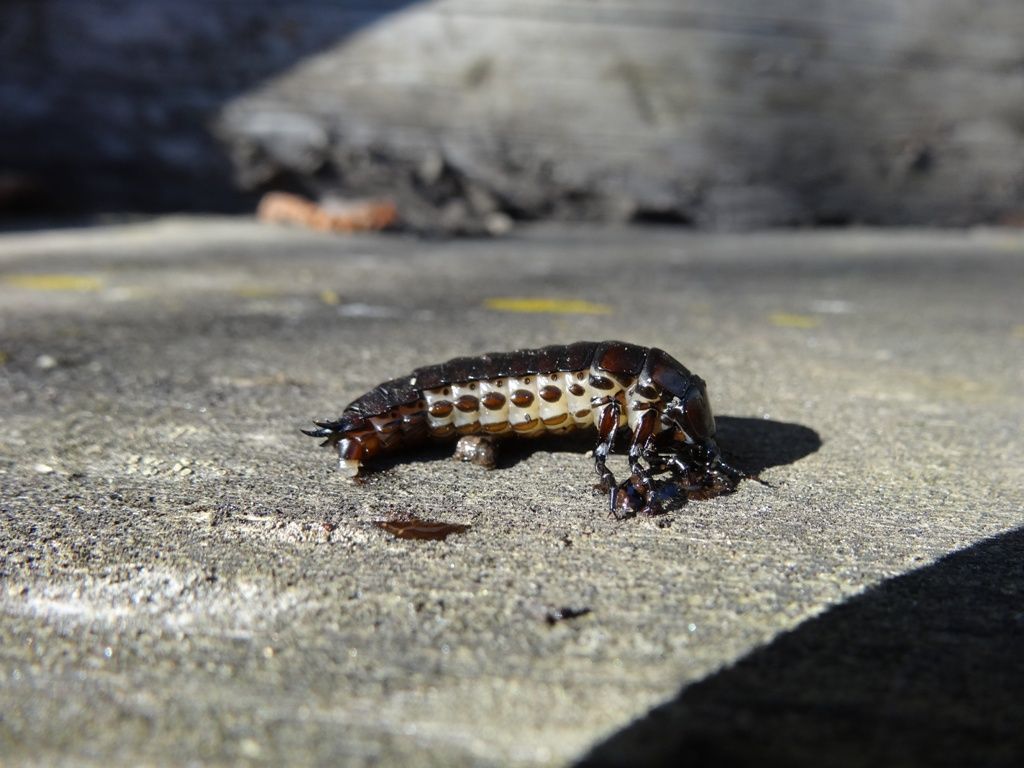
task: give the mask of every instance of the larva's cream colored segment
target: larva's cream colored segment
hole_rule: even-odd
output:
[[[479,401],[476,408],[470,411],[463,411],[458,406],[463,397],[477,400],[479,392],[477,382],[466,382],[451,385],[451,400],[454,405],[452,417],[452,422],[457,430],[466,430],[479,422]]]
[[[595,425],[591,404],[592,392],[588,383],[589,370],[566,373],[568,383],[567,392],[567,408],[570,416],[578,428],[586,428]],[[575,394],[574,390],[582,390],[582,394]]]
[[[516,434],[523,436],[531,436],[539,434],[545,430],[540,418],[540,409],[536,386],[537,378],[534,374],[521,377],[508,377],[509,401],[509,422]],[[520,397],[525,401],[520,404],[516,404]]]
[[[640,419],[650,404],[656,402],[656,399],[644,397],[636,392],[635,383],[626,390],[627,416],[627,422],[630,430],[636,431]],[[659,420],[655,429],[656,433],[664,427]]]
[[[588,387],[591,393],[592,400],[610,397],[617,399],[620,404],[618,427],[620,428],[626,425],[628,420],[628,408],[624,398],[625,386],[614,376],[593,366],[592,366],[589,373],[593,380],[605,381],[610,383],[611,387],[599,387],[591,383]],[[594,409],[593,418],[594,425],[599,427],[601,416],[607,406],[607,405]]]
[[[509,424],[508,381],[505,377],[491,380],[483,380],[479,382],[479,392],[480,402],[479,415],[482,431],[488,434],[497,435],[510,434],[512,430]],[[488,403],[499,401],[499,396],[501,404],[498,408],[488,408]]]
[[[561,372],[537,375],[537,388],[539,399],[539,411],[540,417],[548,433],[562,433],[574,429],[575,423],[568,411],[568,400],[566,392],[568,374]],[[557,393],[557,399],[551,399],[552,394]]]
[[[453,431],[454,408],[451,404],[451,387],[439,387],[434,389],[424,390],[423,395],[426,402],[426,408],[428,416],[428,424],[432,434],[441,431]]]

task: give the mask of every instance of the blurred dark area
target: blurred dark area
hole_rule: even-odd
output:
[[[1020,652],[1024,638],[1024,613],[1021,609],[1024,586],[1024,531],[1017,529],[984,541],[918,570],[893,578],[783,634],[730,667],[681,691],[675,699],[662,705],[594,747],[576,766],[676,765],[757,766],[1017,766],[1023,750],[1024,666]]]
[[[719,1],[518,3],[510,0],[412,2],[221,0],[5,0],[0,6],[0,206],[2,214],[167,211],[250,211],[267,191],[295,192],[313,201],[385,198],[395,203],[401,225],[422,232],[499,234],[518,220],[573,219],[675,223],[712,229],[855,224],[945,226],[1020,222],[1024,216],[1024,10],[1019,0],[864,0]]]
[[[340,43],[359,28],[375,23],[409,2],[335,3],[318,0],[283,5],[261,0],[181,0],[6,0],[0,7],[0,110],[6,116],[0,125],[0,165],[5,181],[1,201],[20,212],[54,208],[64,211],[251,211],[261,187],[278,185],[285,176],[311,173],[323,162],[308,136],[296,136],[296,120],[281,112],[275,121],[253,117],[248,130],[265,140],[237,141],[219,134],[217,122],[220,112],[234,100],[308,57]],[[293,161],[274,161],[273,152],[286,153],[295,146]],[[232,148],[239,154],[238,175],[232,163]]]

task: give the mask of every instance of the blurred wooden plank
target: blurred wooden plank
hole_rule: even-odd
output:
[[[344,180],[369,183],[348,164],[369,152],[394,163],[396,179],[439,157],[495,200],[528,216],[575,210],[588,215],[656,215],[724,227],[823,221],[959,224],[995,220],[1020,208],[1024,184],[1024,7],[1016,0],[972,4],[959,0],[782,0],[768,4],[754,0],[442,1],[426,3],[245,2],[61,0],[40,4],[17,0],[0,8],[0,111],[0,165],[48,175],[71,168],[80,197],[125,196],[140,174],[161,176],[160,198],[226,203],[232,196],[226,150],[244,186],[257,188],[280,176],[300,179],[328,165]],[[372,184],[387,186],[387,172],[377,169]]]

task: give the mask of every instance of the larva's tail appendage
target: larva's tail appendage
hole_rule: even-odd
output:
[[[315,421],[316,429],[304,429],[300,430],[303,434],[317,438],[326,438],[320,445],[324,447],[337,443],[342,434],[330,424],[332,423]]]
[[[331,445],[336,444],[348,433],[365,427],[365,420],[358,417],[353,417],[343,414],[341,418],[330,421],[313,420],[316,429],[301,430],[303,434],[313,437],[326,438],[324,445]]]
[[[314,421],[316,429],[304,429],[300,430],[303,434],[317,438],[325,438],[320,447],[336,446],[338,450],[338,468],[345,478],[354,482],[359,482],[360,459],[364,453],[362,444],[356,439],[354,440],[347,436],[346,423],[344,419],[332,422],[320,421]]]

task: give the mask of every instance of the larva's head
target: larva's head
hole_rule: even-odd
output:
[[[695,375],[680,394],[672,392],[672,396],[663,411],[663,417],[676,429],[676,441],[691,444],[704,444],[715,436],[716,424],[707,394],[705,382]]]
[[[683,400],[685,430],[689,435],[699,442],[703,442],[714,437],[716,430],[716,424],[707,393],[705,381],[696,376],[693,383],[687,392]]]
[[[662,417],[667,426],[674,428],[676,441],[691,444],[703,444],[712,439],[716,430],[715,421],[707,394],[705,381],[691,373],[680,363],[663,351],[655,350],[658,356],[651,368],[651,379],[663,392]]]

